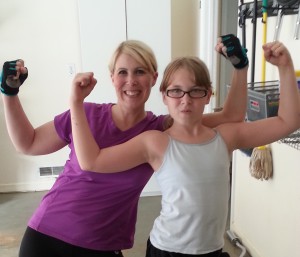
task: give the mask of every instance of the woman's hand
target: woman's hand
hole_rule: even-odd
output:
[[[218,38],[217,43],[216,47],[215,45],[215,50],[225,56],[232,64],[236,69],[243,69],[248,66],[249,63],[247,55],[247,51],[241,44],[239,38],[232,34],[228,34],[222,36]]]
[[[14,96],[18,94],[19,90],[19,88],[27,78],[28,76],[28,71],[26,67],[24,67],[24,61],[20,59],[13,61],[8,61],[3,64],[3,68],[1,76],[0,89],[3,94],[10,96]]]

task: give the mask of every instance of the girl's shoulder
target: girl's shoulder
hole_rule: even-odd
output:
[[[156,130],[151,130],[143,132],[140,136],[141,136],[141,141],[149,147],[151,147],[151,149],[165,148],[168,144],[170,140],[170,138],[168,134],[164,132]]]
[[[146,150],[147,156],[147,162],[151,165],[154,170],[157,170],[161,165],[165,154],[170,142],[170,138],[168,134],[167,133],[156,130],[150,130],[145,132],[144,131],[141,135],[143,138],[139,141],[142,143],[143,147],[142,149]]]
[[[144,138],[142,139],[153,140],[157,141],[161,139],[169,138],[167,133],[163,132],[159,130],[149,130],[144,132],[140,135]]]
[[[247,122],[241,121],[243,122],[226,123],[219,125],[216,129],[219,133],[223,139],[229,151],[231,152],[236,149],[240,147],[237,147],[244,141],[245,137],[245,133],[247,130]]]

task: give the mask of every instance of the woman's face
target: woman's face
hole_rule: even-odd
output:
[[[120,104],[128,108],[144,108],[145,103],[148,99],[151,91],[152,86],[154,86],[156,82],[157,77],[157,73],[154,74],[148,71],[147,68],[137,61],[132,57],[126,54],[121,54],[118,58],[116,62],[114,72],[111,76],[113,84],[114,84],[118,100],[118,104]]]

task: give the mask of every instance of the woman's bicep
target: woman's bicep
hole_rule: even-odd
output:
[[[41,155],[53,153],[67,145],[67,144],[64,140],[59,137],[55,128],[54,121],[50,121],[35,129],[35,132],[32,144],[30,148],[28,150],[28,154],[35,155]]]

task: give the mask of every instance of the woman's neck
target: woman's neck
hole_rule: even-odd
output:
[[[116,104],[112,106],[112,117],[115,124],[120,130],[127,130],[134,126],[145,118],[147,114],[145,110],[144,109],[130,110],[123,108],[120,107],[120,105]]]

